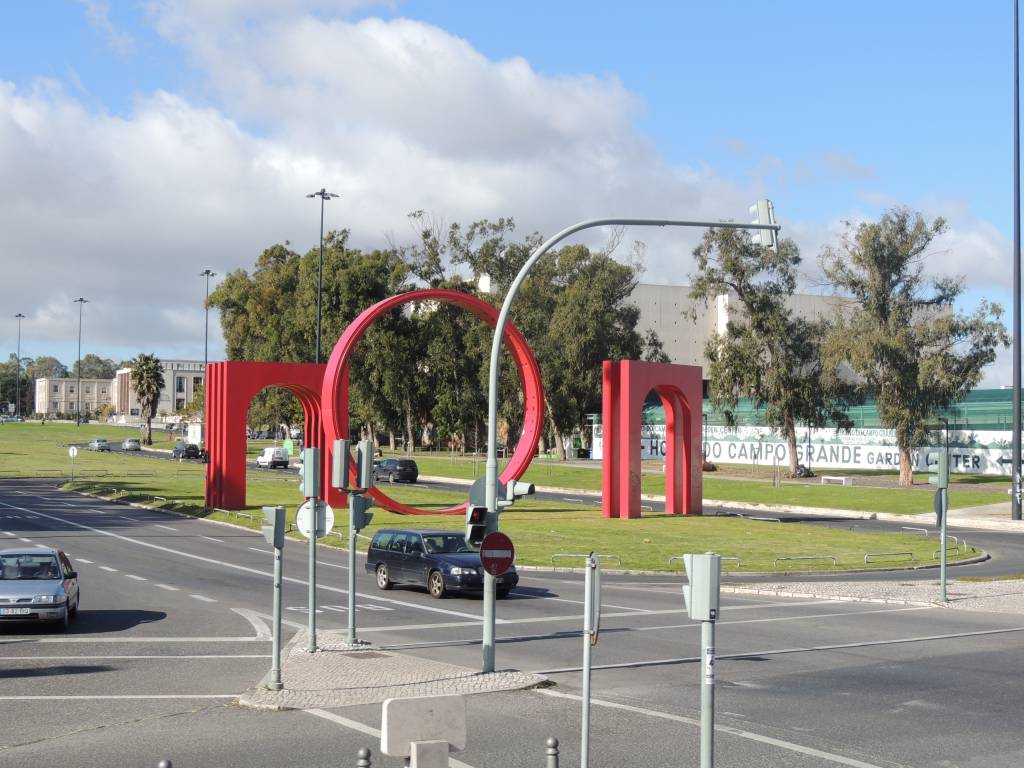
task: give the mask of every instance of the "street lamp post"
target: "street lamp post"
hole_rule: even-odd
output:
[[[500,359],[502,338],[512,303],[518,290],[537,261],[558,242],[579,231],[602,226],[637,226],[717,228],[780,231],[780,226],[774,223],[759,223],[745,224],[729,222],[688,221],[659,219],[629,218],[609,218],[583,221],[564,229],[538,247],[523,266],[508,289],[495,326],[490,359],[489,376],[488,435],[485,483],[487,520],[495,520],[497,516],[497,481],[498,471],[496,447],[497,439],[497,401]],[[495,577],[486,572],[484,576],[483,659],[483,673],[493,672],[495,661]]]
[[[318,365],[320,361],[321,341],[321,300],[323,265],[323,239],[324,217],[324,204],[327,199],[331,199],[339,197],[337,194],[328,192],[324,187],[320,190],[306,195],[307,198],[319,197],[321,201],[320,238],[320,246],[317,289],[317,309],[315,355],[315,361]]]
[[[16,375],[16,382],[15,415],[16,417],[20,416],[20,389],[21,367],[20,342],[21,336],[21,322],[26,316],[20,312],[15,315],[18,322],[16,361],[17,368]]]
[[[76,422],[76,426],[80,426],[81,420],[81,350],[82,324],[82,311],[85,303],[89,303],[86,299],[79,297],[72,303],[78,303],[80,308],[79,317],[78,342],[77,386]]]
[[[203,410],[202,433],[202,448],[205,449],[206,424],[207,406],[208,399],[206,391],[207,387],[208,375],[207,371],[208,365],[208,314],[209,282],[210,278],[218,274],[207,268],[200,275],[206,277],[206,291],[204,303],[205,314],[204,333],[204,344],[203,393],[204,397]]]
[[[1019,57],[1019,0],[1014,0],[1013,49],[1014,62],[1013,93],[1013,164],[1014,168],[1013,211],[1014,232],[1013,255],[1013,411],[1012,460],[1012,493],[1011,516],[1013,520],[1021,520],[1021,464],[1022,458],[1021,429],[1021,271],[1020,222],[1020,196]]]

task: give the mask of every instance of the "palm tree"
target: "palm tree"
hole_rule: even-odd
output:
[[[152,418],[156,415],[160,396],[165,384],[160,360],[152,354],[140,353],[131,363],[131,371],[130,378],[132,388],[140,404],[141,412],[145,417],[147,426],[145,444],[152,445],[152,429],[151,424]]]

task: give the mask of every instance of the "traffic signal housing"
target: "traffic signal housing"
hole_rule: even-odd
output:
[[[316,447],[302,449],[302,464],[299,470],[300,480],[300,487],[305,498],[319,498],[321,494],[320,487],[320,449]]]
[[[338,439],[334,441],[332,453],[332,487],[339,489],[347,487],[349,478],[351,461],[350,444],[349,440]]]
[[[936,486],[941,490],[948,489],[949,485],[949,477],[948,454],[945,450],[927,452],[926,461],[929,471],[933,473],[929,475],[928,482]]]
[[[264,506],[262,509],[266,524],[261,526],[262,532],[268,544],[277,549],[283,549],[286,523],[286,514],[285,507],[281,506]]]
[[[367,511],[372,507],[373,501],[365,496],[360,494],[353,494],[349,496],[349,503],[352,527],[357,531],[361,530],[369,525],[373,517],[373,513]]]
[[[762,225],[776,225],[773,203],[767,199],[760,199],[749,209],[751,213],[757,217],[750,223]],[[777,248],[777,231],[770,229],[760,229],[754,231],[753,236],[754,242],[764,247]]]
[[[373,473],[373,450],[374,443],[370,440],[363,440],[358,443],[357,450],[357,487],[364,489],[368,489],[374,486]]]
[[[470,503],[467,507],[466,512],[466,529],[465,534],[467,542],[473,546],[479,547],[487,533],[487,510],[485,506],[481,506]]]

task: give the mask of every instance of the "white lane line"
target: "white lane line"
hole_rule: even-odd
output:
[[[19,540],[23,542],[30,543],[32,543],[32,540],[28,538],[20,537],[19,536]]]
[[[303,630],[308,629],[308,625],[304,623],[300,623],[282,618],[281,621],[282,624],[296,629]],[[273,620],[273,615],[255,612],[252,611],[253,615],[264,619]]]
[[[238,698],[238,693],[231,694],[153,694],[145,695],[141,694],[133,695],[43,695],[0,696],[0,701],[63,701],[72,700],[76,701],[101,700],[126,700],[179,699],[233,699]]]
[[[215,599],[204,596],[195,594],[190,594],[189,596],[197,600],[209,603],[215,603],[218,601]]]
[[[93,561],[83,558],[77,558],[78,563],[93,564]]]
[[[103,570],[109,572],[117,572],[117,569],[107,566],[98,566],[100,570]]]
[[[268,578],[273,578],[272,572],[264,571],[179,550],[112,532],[44,513],[38,513],[43,517],[104,536],[190,559]],[[482,616],[474,614],[382,597],[376,595],[357,592],[357,596],[366,599],[428,612],[473,619],[478,622],[482,621]],[[319,590],[346,594],[348,590],[328,585],[318,585]],[[308,585],[305,580],[286,576],[282,580],[302,585]],[[0,506],[23,511],[34,511],[12,505],[1,501]],[[497,618],[496,623],[500,624],[507,623],[506,619]]]
[[[12,532],[8,531],[3,531],[3,534],[9,536],[13,536],[17,535]]]
[[[537,599],[558,602],[577,604],[584,605],[585,601],[579,600],[575,600],[564,598],[559,598],[548,596],[539,596],[541,597],[533,598],[525,597],[520,599],[528,600],[531,599]],[[614,605],[605,603],[602,603],[602,608],[608,607],[609,608],[641,612],[646,612],[647,609],[635,607]]]
[[[262,619],[260,614],[248,609],[232,607],[231,610],[249,621],[253,628],[257,636],[261,639],[268,639],[273,638],[269,627]]]
[[[220,543],[224,543],[224,541],[223,540],[208,536],[202,536],[200,537],[206,539]]]
[[[127,578],[138,581],[147,581],[147,578],[131,574],[126,574],[126,578]]]
[[[154,524],[155,527],[157,527],[173,531],[177,531],[178,529],[173,527],[161,524]]]
[[[248,549],[254,551],[266,554],[272,554],[272,551],[259,548],[255,547],[248,547]]]
[[[127,520],[131,522],[140,522],[135,518],[125,516],[121,515],[123,516],[118,516],[122,519]]]
[[[563,497],[562,501],[563,500],[568,502],[577,503],[584,503],[583,499],[573,498]]]
[[[156,583],[155,586],[162,589],[169,591],[180,591],[179,588],[173,586],[160,583]]]
[[[11,644],[51,643],[67,644],[78,643],[89,645],[99,643],[216,643],[266,642],[270,640],[270,635],[266,637],[243,636],[225,637],[206,637],[192,636],[178,637],[174,636],[156,637],[97,637],[89,636],[61,637],[41,637],[29,636],[0,638],[0,646]]]
[[[381,737],[381,731],[368,725],[349,719],[328,711],[320,709],[306,709],[301,711],[319,717],[355,731],[359,732],[377,739]],[[474,767],[450,757],[448,759],[448,765],[454,768],[472,768]]]
[[[121,654],[117,655],[76,655],[62,656],[56,655],[34,656],[12,656],[0,657],[0,661],[14,662],[21,661],[57,661],[80,660],[132,660],[136,659],[147,660],[167,660],[186,659],[191,660],[214,659],[250,659],[269,658],[271,654],[192,654],[174,655]]]
[[[714,729],[719,732],[746,739],[755,741],[853,768],[882,768],[874,764],[779,739],[724,725],[715,725]],[[664,712],[598,699],[591,698],[591,704],[612,709],[620,710],[699,727],[700,720]],[[581,696],[564,692],[542,689],[537,689],[538,693],[556,698],[568,699],[578,702],[582,700]]]

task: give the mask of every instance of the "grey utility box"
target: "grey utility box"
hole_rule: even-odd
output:
[[[693,620],[702,621],[716,621],[720,612],[720,555],[713,553],[703,554],[684,554],[684,564],[689,583],[683,585],[683,594],[689,617]]]

